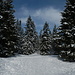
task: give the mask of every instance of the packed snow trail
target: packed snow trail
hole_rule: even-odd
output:
[[[75,75],[75,64],[73,61],[72,63],[68,62],[64,62],[60,60],[58,60],[58,58],[54,56],[43,56],[35,54],[31,55],[27,55],[29,56],[24,55],[16,56],[18,57],[4,58],[0,58],[0,75]]]

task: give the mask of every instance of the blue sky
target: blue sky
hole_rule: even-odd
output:
[[[16,11],[15,14],[16,18],[20,19],[22,22],[22,24],[23,28],[29,15],[31,15],[32,18],[36,26],[36,28],[38,32],[42,29],[45,22],[47,21],[49,24],[51,31],[53,27],[55,24],[58,26],[60,25],[60,21],[62,17],[61,18],[61,13],[60,12],[64,10],[65,2],[65,0],[14,0],[14,2],[13,3]]]

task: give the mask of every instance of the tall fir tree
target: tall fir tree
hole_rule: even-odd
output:
[[[18,34],[18,39],[19,37],[18,44],[18,48],[17,53],[22,53],[22,42],[24,34],[24,31],[21,24],[21,20],[19,20],[17,19],[15,24],[16,26],[16,27]]]
[[[58,44],[58,36],[59,36],[57,32],[57,28],[55,24],[54,26],[52,36],[52,47],[54,51],[54,53],[55,55],[59,53]]]
[[[58,46],[60,50],[60,55],[59,55],[62,59],[63,57],[63,60],[71,61],[75,61],[75,1],[73,0],[66,0],[66,6],[64,7],[66,7],[64,11],[63,13],[62,11],[62,16],[63,18],[61,20],[61,25],[58,29],[60,30],[59,34],[60,38],[59,36],[60,40],[59,39],[60,42]]]
[[[57,33],[57,29],[55,24],[53,30],[53,34],[56,34]]]
[[[3,20],[3,13],[4,9],[3,4],[3,0],[0,0],[0,42],[2,42],[2,40],[1,40],[3,36],[2,32]],[[0,54],[3,49],[3,47],[1,43],[0,44]]]
[[[0,17],[0,56],[1,56],[5,57],[3,56],[7,57],[5,56],[10,56],[14,54],[17,49],[17,41],[18,39],[15,25],[15,21],[13,13],[15,12],[13,9],[12,1],[13,2],[12,0],[0,0],[0,5],[2,5],[0,8],[1,9],[0,14],[2,17],[1,19]]]
[[[1,22],[1,20],[3,16],[2,17],[3,7],[3,0],[0,0],[0,20]],[[0,23],[0,24],[1,24],[2,23]]]
[[[23,54],[31,54],[35,52],[36,51],[37,51],[38,46],[37,48],[38,42],[38,36],[36,31],[34,22],[32,20],[30,15],[27,20],[27,22],[25,26],[25,36],[23,40],[24,40],[23,47]]]
[[[40,33],[40,49],[39,47],[40,51],[40,54],[43,55],[51,54],[52,49],[51,42],[51,31],[50,31],[48,23],[46,22],[44,25],[44,26]]]

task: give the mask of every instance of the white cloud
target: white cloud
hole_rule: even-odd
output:
[[[23,25],[23,28],[26,23],[27,19],[29,15],[31,16],[36,26],[37,31],[40,32],[40,31],[43,27],[44,23],[47,21],[49,23],[51,31],[56,23],[57,27],[58,26],[60,25],[60,21],[62,17],[61,16],[61,12],[60,14],[61,10],[60,9],[56,9],[52,7],[43,8],[32,10],[34,9],[25,8],[27,7],[23,7],[21,8],[16,12],[16,16],[22,21],[22,27]]]
[[[55,23],[57,23],[58,24],[61,18],[60,10],[52,8],[52,7],[48,8],[47,8],[36,10],[34,14],[32,15],[35,17],[41,18],[41,19],[45,21],[49,21]]]
[[[54,9],[53,7],[43,8],[42,10],[42,8],[34,10],[31,10],[24,7],[22,7],[19,12],[22,16],[21,17],[20,19],[22,20],[22,23],[25,23],[28,16],[30,15],[35,18],[39,20],[44,22],[47,21],[50,23],[50,22],[54,24],[59,24],[60,22],[61,16],[60,12],[62,11],[58,9]]]
[[[27,20],[27,16],[26,18],[23,17],[19,19],[21,20],[23,24],[25,24]]]

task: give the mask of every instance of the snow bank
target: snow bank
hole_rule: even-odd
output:
[[[58,58],[54,56],[43,56],[35,54],[27,56],[25,55],[21,55],[16,57],[8,58],[0,58],[0,75],[75,75],[75,63],[64,62],[60,60],[58,60]]]

